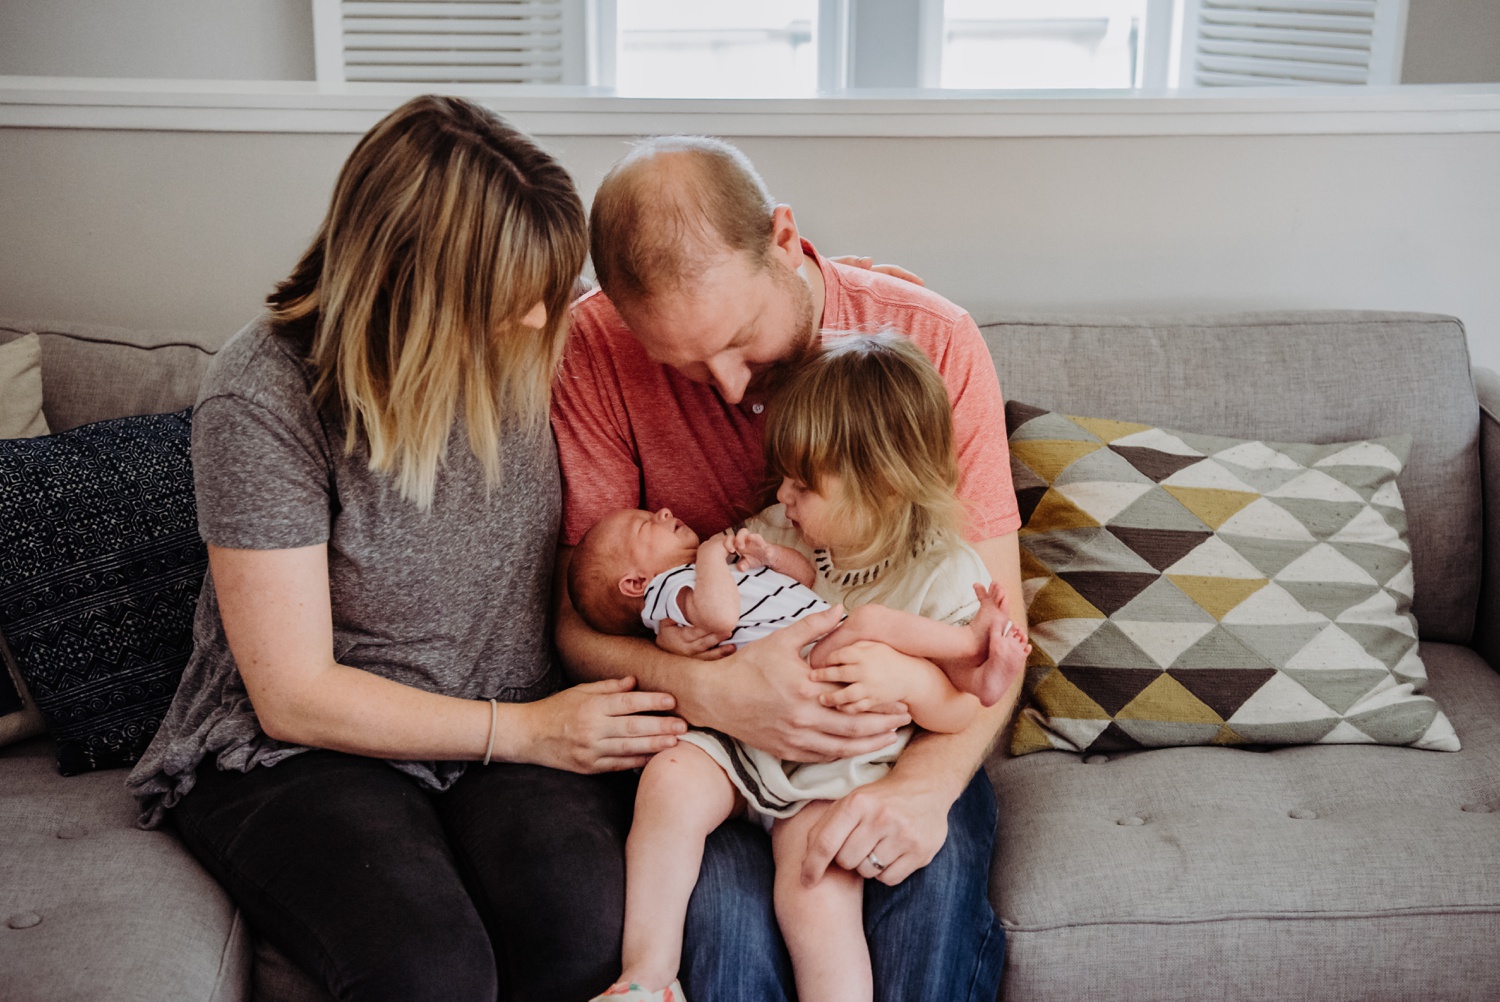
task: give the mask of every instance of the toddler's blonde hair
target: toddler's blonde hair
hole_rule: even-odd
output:
[[[942,378],[926,355],[903,334],[888,331],[875,334],[826,334],[821,350],[786,379],[773,397],[763,441],[768,472],[818,490],[828,475],[840,477],[844,491],[831,515],[850,527],[850,536],[863,542],[840,559],[854,569],[891,561],[885,577],[899,576],[900,566],[933,545],[949,545],[961,539],[964,508],[956,496],[958,473],[950,399]]]

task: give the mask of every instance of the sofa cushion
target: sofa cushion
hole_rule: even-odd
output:
[[[52,431],[64,431],[84,424],[117,417],[174,411],[193,405],[206,364],[234,331],[213,334],[130,330],[100,325],[0,319],[0,345],[35,332],[40,342],[45,415]]]
[[[1228,998],[1323,999],[1500,999],[1500,966],[1494,962],[1500,915],[1500,676],[1467,647],[1424,643],[1421,648],[1434,696],[1448,709],[1465,748],[1442,756],[1403,747],[1316,745],[1261,751],[1214,747],[1176,748],[1083,757],[1052,751],[988,762],[1001,807],[990,894],[1008,934],[1005,997],[1033,1000],[1095,998],[1198,999],[1211,982]]]
[[[1410,437],[1321,445],[1269,443],[1059,414],[1012,401],[1007,406],[1011,458],[1022,516],[1021,566],[1034,646],[1028,661],[1028,705],[1017,722],[1011,748],[1015,755],[1050,748],[1084,752],[1199,744],[1383,743],[1449,751],[1460,747],[1451,726],[1431,698],[1419,694],[1426,681],[1409,606],[1413,582],[1403,505],[1394,481],[1405,460]]]
[[[17,1000],[109,1000],[121,1002],[159,1002],[164,999],[240,1002],[249,982],[250,941],[241,919],[225,893],[168,831],[140,831],[133,823],[139,808],[123,788],[124,772],[104,771],[68,779],[56,775],[53,748],[45,737],[0,749],[0,973],[0,996]]]
[[[1204,434],[1293,442],[1330,442],[1413,434],[1411,458],[1398,481],[1408,512],[1416,589],[1413,609],[1424,639],[1466,643],[1472,631],[1480,574],[1480,551],[1473,534],[1480,521],[1477,408],[1463,327],[1457,319],[1425,314],[1340,311],[1291,311],[1227,316],[1106,318],[1020,317],[997,319],[981,326],[1007,395],[1055,411],[1189,429]]]
[[[198,534],[189,451],[189,411],[173,414],[121,418],[38,439],[0,441],[0,622],[22,672],[58,744],[59,768],[66,774],[134,763],[150,740],[172,698],[192,644],[192,622],[207,560]]]

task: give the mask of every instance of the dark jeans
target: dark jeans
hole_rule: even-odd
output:
[[[936,1000],[943,1002],[994,1002],[1001,979],[1006,939],[986,896],[997,813],[992,786],[981,770],[950,810],[948,839],[931,863],[894,888],[867,879],[864,888],[864,923],[871,954],[876,999],[885,1002]],[[774,872],[768,836],[757,826],[734,820],[714,831],[707,843],[700,878],[690,901],[681,980],[689,1002],[785,1002],[796,997],[789,959],[777,926],[772,899]]]
[[[498,998],[583,1000],[604,989],[619,972],[624,900],[623,846],[631,814],[633,775],[581,776],[535,766],[506,764],[470,768],[448,792],[434,794],[380,761],[316,750],[244,774],[200,767],[197,785],[170,814],[184,842],[234,897],[253,929],[342,1000],[492,1002]]]

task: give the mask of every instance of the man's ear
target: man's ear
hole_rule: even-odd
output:
[[[794,270],[802,265],[804,258],[800,235],[790,206],[781,203],[773,209],[771,240],[771,257]]]
[[[648,578],[639,574],[631,574],[621,578],[618,586],[620,591],[628,597],[634,599],[643,597],[646,587],[649,582]]]

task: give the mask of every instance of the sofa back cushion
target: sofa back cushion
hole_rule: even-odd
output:
[[[210,359],[235,331],[229,330],[212,334],[133,330],[97,325],[0,319],[0,345],[34,332],[40,339],[44,414],[51,431],[58,432],[109,418],[177,411],[195,404],[198,387]]]
[[[1114,318],[1050,316],[1001,318],[982,324],[1006,396],[1054,410],[1194,429],[1207,434],[1292,441],[1324,442],[1412,434],[1411,458],[1399,481],[1409,517],[1417,589],[1413,607],[1424,639],[1466,643],[1471,633],[1480,572],[1478,410],[1462,323],[1454,318],[1427,314],[1341,311],[1292,311],[1241,315]],[[45,417],[53,432],[112,417],[172,411],[193,404],[206,364],[234,331],[209,334],[134,330],[92,325],[0,320],[0,345],[36,331],[41,339]]]
[[[1397,481],[1406,503],[1416,585],[1413,610],[1423,639],[1467,643],[1472,630],[1480,574],[1478,410],[1463,327],[1457,319],[1427,314],[1338,311],[1293,311],[1234,315],[1120,318],[1012,317],[981,323],[1006,397],[1056,411],[1188,429],[1203,434],[1282,441],[1323,443],[1412,434],[1410,461]]]

